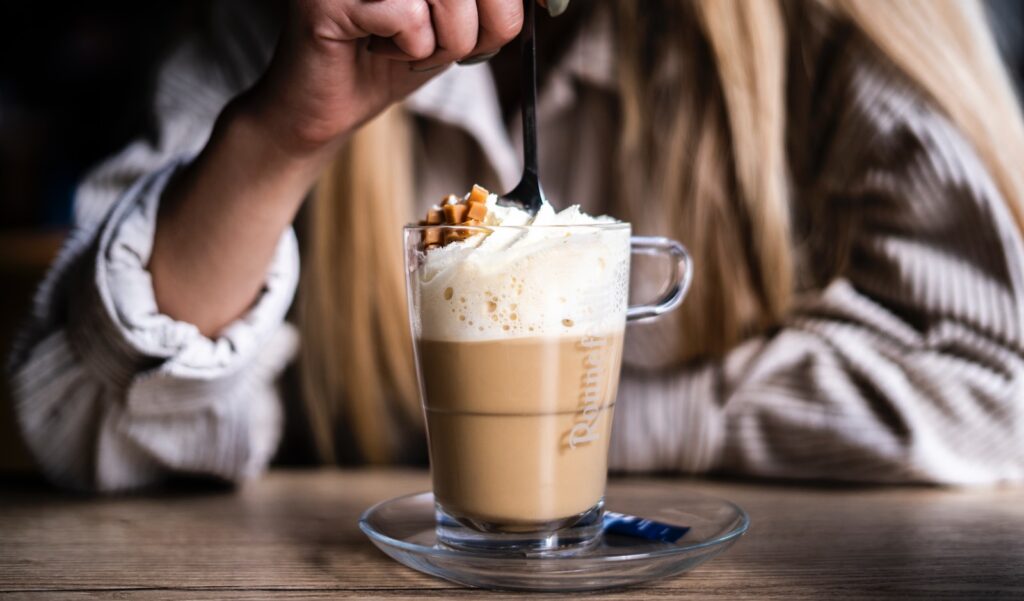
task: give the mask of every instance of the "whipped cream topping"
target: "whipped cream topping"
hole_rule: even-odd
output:
[[[498,205],[496,194],[487,197],[488,212],[482,227],[494,229],[426,252],[417,274],[420,305],[414,329],[418,337],[434,340],[465,341],[541,336],[601,335],[621,330],[627,301],[630,253],[630,227],[592,227],[596,225],[621,223],[610,217],[586,215],[577,205],[557,212],[546,202],[535,216],[516,208]]]

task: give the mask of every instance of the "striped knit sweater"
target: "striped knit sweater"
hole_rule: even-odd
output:
[[[748,340],[721,361],[674,363],[678,327],[630,327],[610,461],[617,470],[719,471],[764,476],[890,482],[986,483],[1024,480],[1024,371],[1022,239],[1000,194],[965,138],[861,39],[805,23],[817,39],[807,71],[790,73],[793,139],[796,223],[806,219],[808,206],[824,207],[824,226],[855,223],[843,270],[807,293],[779,330]],[[272,53],[276,27],[272,14],[240,2],[218,4],[211,28],[185,43],[162,69],[153,105],[159,128],[95,169],[77,191],[75,229],[39,291],[32,317],[13,353],[12,368],[20,424],[39,465],[61,485],[107,490],[142,486],[174,473],[200,473],[236,480],[261,472],[272,456],[281,432],[281,402],[274,382],[294,354],[298,335],[285,321],[299,274],[298,244],[291,230],[282,238],[261,294],[247,314],[210,341],[192,326],[159,314],[146,270],[160,195],[170,176],[201,149],[223,104],[256,79]],[[599,19],[582,33],[541,94],[542,157],[553,175],[546,183],[551,197],[582,199],[592,213],[606,206],[615,127],[595,127],[614,118],[613,50],[606,23]],[[451,69],[411,97],[405,106],[418,117],[418,198],[431,199],[476,180],[509,190],[518,170],[514,134],[502,122],[488,66]],[[829,241],[808,240],[809,273],[822,268]]]

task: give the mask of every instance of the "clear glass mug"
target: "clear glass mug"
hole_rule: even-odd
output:
[[[628,222],[578,225],[536,226],[407,226],[404,230],[407,293],[419,384],[426,420],[439,542],[450,547],[480,551],[540,554],[574,552],[600,540],[609,442],[626,321],[653,319],[681,304],[692,278],[692,261],[682,244],[666,238],[632,237]],[[630,254],[662,255],[672,262],[671,279],[656,302],[628,307]],[[469,238],[469,243],[425,248],[425,241]]]

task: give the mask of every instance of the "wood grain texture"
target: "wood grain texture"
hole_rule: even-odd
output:
[[[405,569],[376,550],[358,530],[357,519],[362,510],[378,500],[429,488],[427,473],[416,471],[323,471],[274,472],[235,491],[194,489],[120,497],[76,497],[34,485],[0,482],[0,598],[7,599],[372,599],[504,599],[522,596],[467,589]],[[923,488],[856,488],[808,487],[646,478],[613,481],[612,486],[638,490],[694,490],[734,500],[750,512],[753,524],[748,535],[727,553],[687,575],[646,587],[586,596],[591,599],[687,599],[960,598],[1024,598],[1024,489],[947,490]],[[556,596],[530,595],[531,600]]]

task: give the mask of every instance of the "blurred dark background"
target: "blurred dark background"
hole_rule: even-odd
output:
[[[142,132],[149,118],[146,101],[158,64],[181,36],[202,23],[208,3],[194,0],[148,0],[144,2],[89,2],[54,5],[36,2],[0,2],[0,357],[6,358],[13,333],[26,314],[33,289],[53,257],[69,224],[75,184],[89,168]],[[987,4],[995,34],[1021,94],[1024,77],[1024,0],[989,0]],[[27,469],[27,456],[17,440],[4,378],[0,371],[0,470]]]
[[[69,220],[73,188],[85,169],[126,142],[145,127],[145,101],[156,64],[176,40],[201,17],[201,3],[187,0],[151,0],[142,2],[48,4],[32,2],[8,2],[0,4],[0,203],[0,223],[5,229],[67,225]]]

